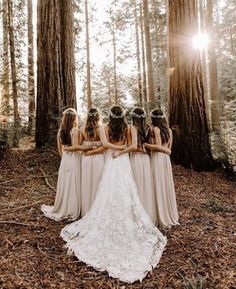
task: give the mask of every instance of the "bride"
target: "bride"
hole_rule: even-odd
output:
[[[69,252],[73,252],[80,260],[100,271],[106,270],[111,276],[125,282],[132,283],[137,280],[141,281],[152,268],[157,266],[166,244],[166,239],[158,229],[154,225],[142,206],[139,199],[136,186],[135,185],[128,153],[124,154],[117,158],[113,158],[115,152],[124,148],[128,142],[130,137],[130,132],[126,123],[123,109],[119,106],[113,106],[110,111],[109,122],[106,128],[100,127],[99,132],[103,146],[107,148],[106,158],[104,168],[95,199],[90,211],[80,220],[72,223],[64,227],[61,232],[61,237],[67,242],[66,246]]]

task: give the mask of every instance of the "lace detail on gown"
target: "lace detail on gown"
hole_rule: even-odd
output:
[[[106,270],[111,277],[118,278],[125,282],[131,283],[137,280],[141,281],[152,268],[157,266],[162,254],[167,241],[160,231],[154,225],[140,203],[133,177],[128,154],[124,155],[115,159],[112,158],[112,151],[108,151],[103,172],[94,203],[89,212],[80,220],[72,223],[64,227],[61,232],[61,237],[67,242],[66,247],[71,251],[82,261],[100,271]]]

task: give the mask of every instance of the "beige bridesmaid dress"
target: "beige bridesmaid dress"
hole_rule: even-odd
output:
[[[81,216],[83,217],[90,209],[94,201],[96,193],[98,189],[98,186],[103,169],[104,165],[104,154],[102,153],[98,153],[100,154],[96,154],[89,156],[82,155],[82,161],[81,184]],[[103,144],[99,141],[83,141],[82,144],[84,146],[100,146]]]
[[[149,155],[142,152],[132,152],[130,155],[130,159],[135,181],[137,187],[140,200],[146,212],[147,212],[151,219],[154,224],[156,223],[156,217],[157,219],[156,210],[157,210],[156,205],[156,199],[154,190],[153,179],[151,170],[150,159]]]
[[[174,225],[179,225],[179,219],[176,201],[176,197],[173,179],[172,167],[169,155],[159,152],[152,151],[151,158],[151,164],[154,182],[154,186],[155,190],[157,205],[157,225],[164,227],[170,227]]]
[[[59,221],[67,218],[73,220],[79,217],[80,215],[81,196],[80,195],[80,178],[81,172],[80,168],[81,164],[81,156],[80,152],[76,151],[74,152],[64,151],[62,157],[59,170],[58,176],[57,187],[57,191],[55,199],[54,206],[42,205],[41,209],[45,216],[56,221]]]

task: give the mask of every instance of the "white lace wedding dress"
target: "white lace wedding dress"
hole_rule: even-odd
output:
[[[67,243],[68,253],[72,252],[82,261],[100,271],[106,270],[111,276],[125,282],[131,283],[137,280],[141,281],[152,268],[156,267],[159,262],[167,241],[160,231],[154,225],[142,206],[139,199],[136,186],[134,182],[131,166],[128,154],[125,154],[115,159],[112,158],[112,150],[109,150],[106,155],[105,165],[104,168],[95,200],[89,212],[80,220],[72,223],[64,227],[61,232],[61,236]]]

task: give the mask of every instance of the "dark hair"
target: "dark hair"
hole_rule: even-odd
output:
[[[137,131],[137,138],[138,146],[139,148],[143,146],[144,143],[149,141],[148,138],[148,131],[146,121],[146,114],[143,108],[136,107],[138,108],[134,108],[132,112],[132,122],[135,127],[136,127]]]
[[[162,111],[163,110],[158,109],[154,109],[151,113],[151,117],[152,125],[158,127],[160,130],[160,132],[162,144],[168,143],[170,137],[169,126],[167,120]]]
[[[71,145],[71,134],[70,134],[72,127],[73,129],[73,124],[75,120],[77,115],[76,111],[72,108],[69,108],[63,112],[62,122],[60,126],[59,132],[59,136],[60,142],[64,145]]]
[[[100,118],[98,109],[96,108],[90,108],[87,114],[87,118],[85,127],[85,131],[87,134],[89,139],[94,140],[96,137],[96,130],[98,127],[98,123]]]
[[[122,107],[118,105],[115,105],[110,108],[110,113],[108,125],[109,139],[116,142],[123,140],[127,132],[127,128],[128,128],[127,124],[125,121],[124,111]]]

